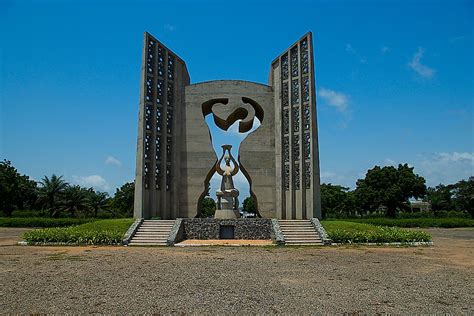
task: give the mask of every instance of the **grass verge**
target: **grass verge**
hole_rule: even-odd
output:
[[[0,227],[55,227],[65,227],[74,225],[78,225],[94,221],[98,219],[92,218],[54,218],[34,217],[30,218],[14,217],[0,217]]]
[[[329,238],[336,243],[392,243],[397,242],[401,243],[422,242],[428,242],[432,240],[432,236],[424,232],[416,231],[410,231],[394,227],[389,227],[377,226],[369,224],[345,221],[330,221],[324,220],[322,224],[326,230]]]
[[[363,223],[381,226],[399,227],[403,227],[407,228],[412,227],[418,227],[422,228],[431,227],[452,228],[461,227],[474,227],[474,219],[468,218],[461,218],[415,218],[407,219],[376,218],[360,219],[349,219],[343,221],[352,222]]]
[[[48,228],[35,230],[27,232],[23,236],[26,241],[31,244],[40,243],[65,243],[81,245],[109,245],[121,243],[126,232],[134,220],[130,218],[118,219],[100,220],[76,226],[59,228]]]

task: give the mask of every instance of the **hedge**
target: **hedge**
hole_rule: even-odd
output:
[[[94,218],[51,218],[37,217],[27,218],[19,217],[21,218],[9,217],[0,217],[0,227],[63,227],[82,224],[98,220]]]

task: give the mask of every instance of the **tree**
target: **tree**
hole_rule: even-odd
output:
[[[89,207],[89,191],[77,185],[73,186],[69,186],[66,188],[64,190],[61,203],[63,210],[68,211],[72,217],[76,217],[77,212],[87,211]]]
[[[32,180],[26,175],[22,175],[12,166],[11,162],[6,160],[0,162],[0,209],[4,212],[6,216],[11,216],[14,209],[23,209],[26,207],[33,207],[37,199],[36,192],[36,182]]]
[[[363,209],[374,211],[381,206],[386,206],[386,216],[391,217],[395,217],[397,209],[403,208],[405,203],[407,203],[409,198],[420,198],[424,196],[426,192],[425,179],[413,172],[414,167],[409,167],[408,164],[399,164],[398,168],[391,166],[380,167],[376,166],[368,171],[364,179],[357,180],[357,187],[355,191],[356,197]]]
[[[55,217],[59,215],[58,203],[64,191],[68,187],[68,183],[63,180],[61,176],[57,177],[54,173],[49,179],[46,175],[40,183],[41,186],[39,190],[39,198],[44,204],[49,211],[51,217]]]
[[[330,216],[334,216],[339,217],[340,213],[342,213],[347,194],[349,188],[343,187],[339,185],[332,185],[331,183],[327,184],[323,183],[320,188],[321,196],[321,209],[323,218],[325,218],[329,215]]]
[[[453,199],[453,203],[456,209],[460,211],[466,211],[474,218],[474,177],[470,177],[466,182],[466,180],[462,180],[452,186]]]
[[[254,199],[250,196],[246,198],[245,198],[243,202],[243,211],[248,212],[246,213],[251,213],[256,214],[257,212],[257,210]]]
[[[112,212],[118,212],[122,215],[128,217],[133,217],[134,197],[134,193],[135,187],[134,182],[124,183],[119,189],[117,189],[115,194],[111,201]]]
[[[88,190],[89,200],[89,204],[95,218],[96,216],[97,218],[99,210],[104,210],[107,206],[109,201],[108,194],[105,192],[95,192],[92,188]]]
[[[425,196],[425,200],[431,203],[431,208],[434,212],[444,210],[447,211],[454,209],[452,198],[451,186],[447,186],[442,184],[437,185],[439,186],[433,187],[429,187]]]
[[[216,203],[213,199],[208,196],[207,196],[203,198],[201,202],[201,208],[200,217],[206,218],[213,217],[215,213],[216,207]]]

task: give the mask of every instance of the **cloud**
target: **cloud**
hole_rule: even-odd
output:
[[[333,90],[321,87],[319,90],[319,96],[324,100],[331,106],[335,107],[337,111],[341,112],[342,113],[346,112],[348,109],[349,101],[349,97],[341,92],[337,92]]]
[[[416,164],[421,175],[425,177],[428,185],[433,186],[439,184],[439,183],[448,184],[457,182],[462,179],[466,179],[474,175],[474,152],[442,152],[438,153],[434,153],[429,155],[418,155],[419,163]]]
[[[464,40],[466,37],[466,35],[462,35],[462,36],[453,37],[448,40],[451,42],[456,42]]]
[[[108,165],[113,165],[120,166],[122,165],[121,161],[120,161],[116,158],[112,156],[108,156],[105,160],[104,163]]]
[[[346,44],[346,49],[345,47],[346,52],[347,52],[356,56],[360,63],[367,63],[367,58],[359,55],[355,49],[353,48],[351,44]]]
[[[162,27],[166,30],[172,32],[176,30],[176,27],[170,24],[166,24]]]
[[[421,58],[423,57],[424,53],[424,49],[421,47],[419,47],[417,52],[413,55],[412,60],[407,65],[411,68],[422,77],[428,79],[432,78],[435,73],[435,70],[425,65],[421,64]]]
[[[381,51],[381,52],[385,54],[386,53],[390,52],[391,50],[391,48],[386,46],[382,46]]]
[[[84,187],[92,187],[95,189],[103,191],[108,191],[110,188],[110,186],[104,178],[98,175],[82,176],[78,176],[72,175],[73,183],[74,183]]]
[[[384,165],[389,166],[398,166],[398,164],[396,163],[397,162],[389,158],[386,158],[384,161]]]
[[[352,44],[346,44],[346,52],[355,53],[355,51],[351,45]]]

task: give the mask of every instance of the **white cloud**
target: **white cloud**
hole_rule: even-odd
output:
[[[346,52],[347,52],[354,55],[359,61],[359,62],[364,64],[367,63],[367,58],[360,55],[358,53],[352,46],[351,44],[346,44],[346,49],[345,47]]]
[[[391,48],[386,46],[382,46],[381,51],[383,53],[387,53],[391,51]]]
[[[77,184],[84,187],[92,187],[95,189],[103,191],[108,191],[110,188],[110,186],[104,178],[98,175],[82,176],[77,176],[73,175],[72,177],[73,179],[73,183]]]
[[[336,108],[338,111],[343,113],[347,111],[349,103],[349,97],[341,92],[337,92],[323,87],[319,89],[319,96],[323,99],[330,105]]]
[[[386,158],[384,161],[384,165],[389,166],[397,166],[398,164],[393,160],[389,158]]]
[[[460,35],[462,36],[453,37],[448,40],[451,42],[456,42],[464,40],[467,37],[464,35]]]
[[[168,24],[166,24],[163,26],[165,30],[172,32],[176,30],[176,27],[174,25]]]
[[[421,47],[419,47],[417,52],[413,55],[412,60],[407,65],[411,68],[422,77],[428,79],[432,78],[435,73],[435,70],[425,65],[421,64],[421,58],[423,57],[424,53],[424,49]]]
[[[122,165],[121,161],[120,161],[116,158],[112,156],[108,156],[105,160],[105,164],[112,165],[120,166]]]
[[[355,53],[355,51],[352,46],[351,44],[346,44],[346,49],[345,49],[346,51],[351,53]]]
[[[426,178],[428,185],[433,186],[440,183],[447,184],[454,183],[462,179],[466,179],[474,175],[474,152],[471,153],[467,152],[452,152],[450,153],[444,152],[427,155],[418,155],[419,163],[416,164],[420,174]]]

